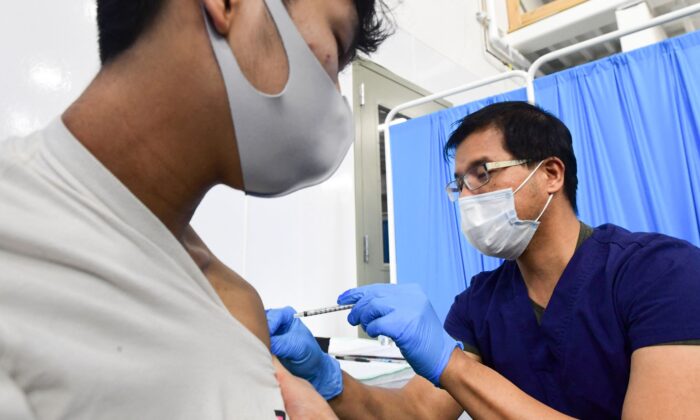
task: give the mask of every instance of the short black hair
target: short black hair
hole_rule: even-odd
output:
[[[148,30],[167,0],[97,0],[97,21],[98,25],[100,58],[103,64],[108,62],[130,48],[143,33]],[[368,54],[375,52],[379,46],[393,31],[393,26],[387,18],[389,10],[384,0],[354,0],[358,16],[358,31],[348,57],[344,57],[347,63],[355,58],[358,51]],[[285,5],[298,0],[284,0]]]
[[[463,141],[471,134],[490,128],[495,128],[503,134],[504,140],[504,148],[513,155],[515,159],[526,159],[531,161],[530,166],[550,157],[558,157],[565,166],[564,191],[575,212],[577,210],[576,194],[578,185],[576,157],[574,153],[571,133],[564,123],[552,114],[526,102],[512,101],[497,103],[487,106],[455,123],[459,125],[451,134],[444,148],[445,159],[453,158],[456,150]]]
[[[103,64],[108,62],[130,48],[136,41],[151,25],[167,0],[97,0],[97,22],[98,26],[100,58]]]
[[[349,54],[345,61],[349,62],[355,59],[358,51],[369,55],[370,54],[376,52],[378,48],[394,31],[393,22],[389,19],[390,11],[384,0],[354,0],[358,16],[358,30]]]

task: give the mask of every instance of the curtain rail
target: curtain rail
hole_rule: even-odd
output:
[[[546,63],[557,59],[569,54],[580,51],[584,49],[610,41],[622,38],[622,37],[686,17],[693,14],[700,12],[700,4],[695,4],[663,15],[652,19],[642,24],[608,33],[599,36],[546,54],[537,59],[531,66],[528,71],[527,93],[528,101],[532,104],[536,103],[534,84],[535,77],[541,66]]]

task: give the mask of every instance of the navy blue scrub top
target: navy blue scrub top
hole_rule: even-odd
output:
[[[686,242],[660,234],[634,233],[613,225],[602,225],[577,250],[561,276],[539,325],[516,262],[507,261],[494,271],[481,273],[473,278],[469,288],[456,297],[445,322],[445,330],[456,339],[478,350],[484,364],[500,373],[526,393],[554,409],[578,418],[620,418],[630,374],[631,354],[639,348],[666,343],[700,339],[700,249]]]

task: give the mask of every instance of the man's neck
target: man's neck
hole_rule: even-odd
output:
[[[575,253],[580,227],[580,223],[572,210],[566,205],[560,205],[551,207],[552,212],[548,214],[548,218],[541,223],[536,234],[525,253],[518,259],[517,263],[528,290],[529,295],[532,300],[543,307],[546,307],[564,270]]]
[[[221,87],[212,83],[221,77],[217,69],[202,60],[201,68],[189,69],[191,73],[178,72],[178,63],[153,63],[148,61],[148,54],[135,54],[127,63],[119,62],[102,70],[95,80],[79,99],[64,113],[63,120],[67,127],[84,146],[142,202],[150,209],[177,238],[181,238],[202,198],[211,187],[231,177],[222,170],[224,157],[236,152],[230,118],[221,118],[222,110],[229,110],[225,95],[211,94]],[[228,143],[219,140],[229,138]]]

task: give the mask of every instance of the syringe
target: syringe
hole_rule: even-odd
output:
[[[294,315],[294,318],[298,318],[311,316],[324,314],[339,311],[348,310],[354,307],[354,304],[347,305],[337,305],[328,307],[305,311],[299,312]]]

